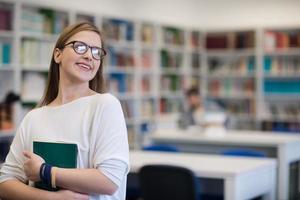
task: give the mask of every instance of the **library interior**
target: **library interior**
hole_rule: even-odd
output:
[[[106,91],[118,99],[124,115],[127,132],[130,168],[127,175],[126,200],[187,200],[191,199],[210,200],[244,200],[249,199],[288,200],[300,200],[300,4],[300,0],[256,0],[252,1],[240,0],[125,0],[87,0],[83,1],[59,0],[0,0],[0,168],[4,165],[12,142],[24,117],[37,106],[44,94],[54,45],[62,31],[68,26],[80,22],[89,22],[99,28],[103,37],[103,48],[107,54],[103,61],[103,69]],[[190,171],[195,180],[192,184],[180,175]],[[85,46],[94,56],[92,46]]]

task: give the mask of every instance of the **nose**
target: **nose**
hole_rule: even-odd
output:
[[[85,59],[92,60],[93,59],[92,52],[90,48],[88,48],[88,49],[83,55]]]

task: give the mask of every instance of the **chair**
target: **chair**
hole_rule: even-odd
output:
[[[198,181],[196,177],[192,171],[186,168],[177,166],[163,165],[145,165],[140,169],[139,174],[139,180],[142,192],[142,196],[144,200],[199,200],[199,185]]]
[[[229,149],[231,150],[226,150],[222,152],[222,155],[234,156],[238,156],[255,157],[266,157],[266,154],[263,152],[258,151],[254,150],[242,149]]]
[[[164,144],[165,145],[151,145],[143,147],[142,149],[148,151],[157,151],[172,152],[177,152],[179,151],[177,147],[176,146]]]
[[[141,197],[141,192],[139,187],[135,184],[136,182],[135,177],[133,176],[128,176],[127,182],[126,199],[129,200],[134,200],[139,199],[140,195]],[[142,150],[149,151],[155,151],[172,152],[177,152],[179,151],[176,146],[170,145],[150,145],[142,148]],[[131,183],[132,182],[134,183]]]

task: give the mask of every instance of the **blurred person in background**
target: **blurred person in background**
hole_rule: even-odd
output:
[[[185,104],[182,112],[179,117],[178,122],[179,128],[186,129],[192,126],[201,126],[204,113],[204,110],[202,101],[199,90],[197,87],[191,87],[185,92],[186,100],[186,104]]]

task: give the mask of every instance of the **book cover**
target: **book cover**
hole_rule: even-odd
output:
[[[33,152],[38,155],[42,157],[45,161],[46,163],[56,167],[63,168],[76,168],[77,166],[77,160],[78,150],[77,145],[72,143],[54,142],[48,142],[34,141],[33,144]],[[42,189],[53,191],[58,190],[46,185],[41,182],[35,182],[35,187]]]

